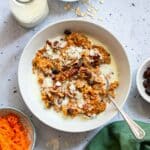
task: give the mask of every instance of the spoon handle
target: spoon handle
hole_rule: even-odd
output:
[[[110,99],[112,102],[116,107],[119,111],[127,123],[129,127],[136,139],[141,140],[143,139],[145,135],[145,131],[134,121],[118,106],[114,100],[110,97]]]

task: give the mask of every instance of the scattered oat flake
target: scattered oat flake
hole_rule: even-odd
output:
[[[96,19],[97,13],[99,10],[94,4],[92,4],[90,0],[80,0],[79,3],[80,4],[84,6],[84,11],[81,10],[81,7],[76,7],[70,4],[71,3],[66,3],[64,6],[64,10],[69,11],[69,10],[74,12],[78,17],[89,17],[93,19]],[[99,1],[101,4],[104,3],[104,0],[99,0]]]
[[[87,11],[86,15],[92,18],[96,17],[95,16],[95,14],[92,14],[88,12]]]
[[[90,8],[95,9],[93,10],[98,11],[98,8],[97,8],[93,5],[90,3],[88,4]]]
[[[82,13],[80,7],[77,7],[75,10],[76,15],[81,17],[85,16],[85,13],[83,11]]]
[[[72,7],[70,3],[66,3],[64,7],[64,10],[70,10]]]
[[[97,13],[97,11],[92,8],[88,8],[87,11],[88,12],[92,14],[92,15],[96,15]]]

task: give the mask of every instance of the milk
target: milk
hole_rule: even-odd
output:
[[[47,0],[9,0],[10,8],[12,13],[18,22],[23,26],[29,28],[33,27],[39,23],[48,15],[49,11]]]

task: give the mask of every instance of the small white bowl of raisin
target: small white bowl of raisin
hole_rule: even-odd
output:
[[[141,66],[140,67],[137,73],[136,82],[137,84],[137,88],[140,94],[143,98],[144,99],[148,102],[150,103],[150,58],[146,60],[145,60]]]

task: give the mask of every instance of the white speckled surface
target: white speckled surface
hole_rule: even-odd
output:
[[[33,35],[43,27],[49,23],[53,22],[57,20],[76,17],[72,11],[66,12],[63,8],[64,3],[56,0],[49,0],[50,13],[47,19],[42,23],[36,27],[32,29],[28,30],[21,27],[15,21],[10,13],[8,5],[8,1],[4,0],[0,4],[0,71],[0,79],[1,83],[0,98],[0,107],[13,106],[22,110],[30,116],[34,123],[36,127],[37,133],[37,141],[36,145],[35,150],[82,150],[86,144],[96,133],[100,128],[96,130],[84,133],[72,134],[57,131],[44,125],[40,122],[34,117],[32,115],[25,105],[21,97],[18,89],[17,78],[17,69],[20,56],[26,44]],[[147,122],[150,122],[150,104],[144,101],[139,95],[137,91],[135,81],[135,77],[137,70],[139,66],[146,58],[150,57],[150,1],[148,0],[114,0],[116,1],[105,0],[103,4],[99,4],[98,0],[93,0],[93,2],[99,10],[99,16],[103,21],[96,21],[102,25],[109,30],[120,40],[127,52],[131,65],[133,79],[131,91],[127,102],[124,107],[127,112],[131,116],[135,119]],[[120,119],[120,115],[117,115],[112,121]],[[78,5],[78,2],[73,5]]]

